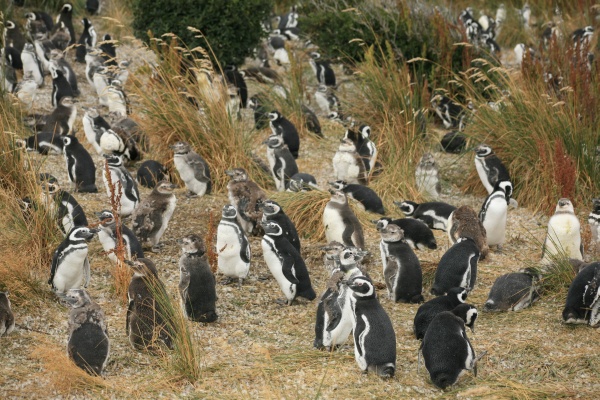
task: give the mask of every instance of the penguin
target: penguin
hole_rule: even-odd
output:
[[[315,100],[317,104],[323,113],[331,119],[334,118],[332,114],[336,112],[339,114],[339,108],[340,104],[339,100],[333,91],[333,88],[323,85],[319,85],[314,95]]]
[[[434,385],[442,389],[446,388],[455,384],[464,370],[473,371],[476,377],[477,371],[477,360],[486,353],[482,353],[478,358],[466,334],[464,320],[450,311],[443,311],[435,316],[429,325],[422,342],[421,349],[426,368]]]
[[[86,52],[85,58],[86,66],[86,78],[91,86],[96,90],[96,93],[100,93],[96,85],[94,78],[95,74],[100,71],[103,71],[104,65],[104,60],[101,56],[101,52],[96,48],[89,48]],[[101,82],[106,86],[109,84],[107,79]]]
[[[21,60],[23,64],[23,74],[31,74],[38,87],[42,87],[44,84],[44,75],[43,70],[35,50],[34,46],[30,43],[26,43],[21,54]]]
[[[103,154],[113,154],[121,156],[130,161],[136,161],[140,159],[141,154],[134,139],[123,130],[115,126],[113,128],[106,130],[101,127],[102,132],[99,139],[99,145],[102,150]]]
[[[64,235],[70,232],[73,228],[83,226],[88,226],[88,222],[84,210],[74,197],[69,193],[60,189],[58,182],[47,181],[41,181],[43,201],[50,209],[56,210],[56,216],[58,225]]]
[[[63,137],[52,132],[43,132],[31,136],[26,139],[17,139],[15,143],[17,147],[19,146],[26,149],[28,151],[38,151],[41,155],[56,154],[62,154],[64,146]]]
[[[95,214],[99,220],[99,226],[98,238],[105,252],[110,260],[114,263],[118,262],[117,254],[115,253],[118,241],[118,237],[117,233],[119,233],[122,239],[125,259],[130,260],[135,259],[144,258],[144,253],[141,244],[133,232],[125,225],[122,222],[117,230],[117,222],[111,210],[104,210]]]
[[[364,185],[368,184],[366,171],[363,159],[356,150],[355,143],[349,139],[343,138],[332,160],[334,172],[336,180],[341,180],[353,184],[360,184]]]
[[[83,26],[83,31],[78,41],[78,45],[76,48],[76,61],[79,63],[86,63],[86,59],[87,47],[92,48],[96,47],[97,43],[97,34],[94,27],[91,22],[88,18],[83,18],[81,22]]]
[[[287,191],[292,192],[303,192],[312,190],[314,188],[318,188],[316,178],[312,175],[305,173],[298,172],[291,177],[288,183]]]
[[[414,252],[404,239],[404,234],[401,228],[393,224],[389,224],[380,231],[381,239],[380,247],[382,252],[383,272],[390,299],[394,302],[411,303],[420,303],[424,301],[422,294],[422,270],[418,259]]]
[[[396,363],[396,335],[390,319],[376,296],[375,288],[371,280],[365,276],[356,276],[347,283],[348,287],[352,292],[351,301],[351,306],[353,314],[353,330],[355,357],[360,369],[364,372],[374,372],[382,378],[391,378],[395,375]]]
[[[89,284],[90,278],[90,266],[88,256],[88,244],[99,230],[86,227],[74,227],[68,234],[55,251],[53,255],[51,266],[51,274],[48,283],[59,297],[63,297],[69,289],[79,289],[82,284],[85,288]]]
[[[107,86],[104,93],[108,108],[110,113],[113,113],[125,117],[132,112],[128,98],[122,87],[122,83],[118,79],[114,79],[110,81],[110,85]]]
[[[428,202],[419,204],[411,201],[394,201],[394,203],[405,215],[407,217],[418,219],[424,222],[429,228],[447,231],[448,227],[448,220],[451,214],[457,207],[441,202]]]
[[[393,220],[391,218],[383,217],[372,222],[376,224],[376,229],[379,231],[383,230],[388,224],[392,224],[396,225],[402,229],[404,234],[404,239],[409,245],[413,249],[425,250],[426,249],[437,249],[437,243],[432,231],[424,223],[419,220],[408,218],[397,219]]]
[[[343,191],[347,196],[356,200],[363,205],[365,210],[379,214],[385,215],[385,210],[381,198],[370,188],[366,186],[358,184],[348,184],[346,181],[340,180],[333,182],[329,182],[329,185],[336,190]]]
[[[55,48],[61,51],[66,51],[67,47],[71,44],[72,38],[68,28],[64,22],[59,22],[61,23],[56,24],[54,29],[50,38],[50,42],[54,45]]]
[[[300,254],[292,244],[284,237],[282,228],[276,221],[269,221],[260,223],[265,233],[261,242],[265,261],[271,273],[275,278],[284,294],[285,298],[281,303],[286,303],[291,306],[295,298],[299,296],[311,301],[316,298],[316,294],[313,289],[307,268]]]
[[[43,131],[53,133],[57,135],[68,135],[74,133],[73,129],[77,116],[77,108],[75,104],[75,100],[71,96],[66,96],[61,98],[57,106],[47,118]]]
[[[170,314],[164,306],[168,298],[164,284],[160,279],[156,267],[152,261],[146,258],[142,258],[132,261],[126,259],[125,263],[132,269],[133,273],[128,289],[128,307],[126,317],[126,333],[133,348],[140,351],[155,351],[159,341],[169,349],[173,349],[173,334],[170,328],[172,322],[168,320]],[[157,295],[164,299],[157,299]]]
[[[52,49],[50,55],[51,62],[54,67],[62,71],[64,75],[72,90],[74,97],[79,97],[80,93],[78,86],[77,78],[70,64],[66,61],[64,57],[64,53],[60,50],[56,49]]]
[[[300,141],[297,129],[293,124],[278,111],[273,111],[268,113],[268,117],[270,121],[270,125],[273,135],[282,135],[285,143],[288,147],[294,159],[297,159],[300,145]]]
[[[301,108],[303,119],[304,124],[309,131],[314,133],[318,135],[319,137],[323,137],[321,126],[317,117],[313,110],[306,106],[307,105],[302,104]]]
[[[142,163],[137,171],[136,179],[139,184],[147,188],[153,189],[157,184],[159,182],[163,180],[169,180],[169,173],[166,167],[157,161],[153,160],[147,160]]]
[[[109,130],[111,127],[109,123],[101,116],[95,108],[87,108],[82,119],[82,123],[86,139],[99,155],[104,154],[104,151],[100,145],[100,140],[104,131]]]
[[[557,257],[561,257],[563,254],[572,259],[583,260],[583,244],[581,240],[580,224],[579,220],[575,214],[573,206],[570,200],[562,197],[558,202],[556,207],[555,214],[549,219],[548,226],[547,235],[543,244],[541,262],[546,265],[553,263]]]
[[[600,255],[600,198],[594,198],[592,201],[592,210],[588,217],[588,222],[592,235],[591,247],[591,251],[597,255]]]
[[[58,16],[56,20],[56,24],[58,25],[62,22],[67,29],[69,30],[70,38],[69,45],[73,45],[73,44],[77,43],[75,32],[72,20],[72,16],[73,6],[69,3],[65,3],[62,7]]]
[[[15,90],[18,83],[17,76],[15,69],[11,66],[5,58],[3,54],[0,54],[0,90],[7,93],[13,93]]]
[[[488,193],[491,194],[494,189],[495,185],[498,181],[505,181],[512,182],[507,169],[493,151],[491,147],[485,144],[480,144],[475,150],[476,155],[475,158],[475,163],[476,169],[481,180]],[[510,193],[508,193],[509,198],[512,197],[512,184],[511,186]]]
[[[85,10],[91,15],[96,15],[100,13],[101,12],[102,4],[102,0],[86,0]]]
[[[470,238],[476,243],[482,259],[486,258],[489,252],[489,248],[487,242],[487,234],[482,222],[478,217],[477,213],[469,206],[464,205],[453,211],[448,220],[448,228],[447,232],[450,244],[456,243],[459,238],[464,237]]]
[[[436,271],[433,285],[431,289],[431,294],[437,296],[445,294],[453,287],[462,287],[470,292],[476,284],[477,272],[477,264],[480,254],[478,247],[473,239],[466,237],[461,237],[457,241],[441,258]]]
[[[69,334],[67,348],[67,352],[69,357],[77,366],[93,376],[102,376],[104,368],[106,367],[110,352],[110,343],[104,313],[98,304],[92,301],[87,292],[81,289],[72,289],[67,292],[67,296],[66,300],[71,307],[68,324]]]
[[[250,180],[246,171],[242,168],[234,168],[236,169],[224,171],[231,179],[227,186],[228,192],[228,197],[231,204],[235,207],[238,212],[237,220],[248,236],[252,234],[262,218],[262,213],[259,209],[259,203],[266,199],[266,194],[256,183]]]
[[[14,315],[11,308],[11,303],[9,297],[9,292],[7,291],[5,292],[0,292],[0,338],[5,335],[9,334],[13,331],[15,326],[15,322]]]
[[[85,148],[81,144],[75,136],[63,136],[63,152],[67,168],[69,181],[75,186],[75,191],[82,192],[96,193],[97,189],[95,182],[95,176],[96,168],[92,158]]]
[[[116,50],[115,43],[112,38],[110,34],[106,33],[103,37],[101,42],[99,42],[99,48],[102,52],[102,56],[105,61],[104,64],[107,66],[118,66],[116,59]]]
[[[27,112],[31,111],[31,110],[36,99],[36,94],[38,87],[31,72],[28,72],[23,75],[23,79],[18,83],[14,90],[14,92],[19,100],[22,104]]]
[[[445,134],[440,142],[443,150],[448,153],[459,154],[463,152],[466,146],[466,136],[458,131],[453,131]]]
[[[13,47],[20,53],[22,52],[27,42],[26,38],[21,31],[20,27],[10,20],[6,20],[4,24],[4,43]]]
[[[227,65],[224,70],[225,79],[227,83],[232,84],[236,87],[236,93],[239,97],[241,102],[241,108],[246,108],[248,99],[248,90],[243,74],[239,71],[235,65]]]
[[[519,311],[530,306],[539,299],[540,293],[540,284],[541,276],[537,271],[531,268],[527,268],[519,272],[504,274],[496,279],[491,289],[487,299],[484,305],[484,311],[500,312],[501,311]]]
[[[92,87],[95,88],[98,99],[100,106],[109,106],[108,96],[109,80],[108,74],[108,70],[105,66],[101,66],[96,68],[93,74],[93,79]],[[113,109],[115,108],[115,104],[113,104]],[[118,110],[122,112],[122,109]]]
[[[569,288],[564,309],[561,315],[565,324],[588,324],[593,327],[597,327],[600,322],[600,262],[594,262],[584,266],[574,278]]]
[[[285,47],[281,47],[281,48],[276,49],[273,56],[273,61],[274,59],[278,66],[288,67],[291,63],[290,58],[288,52]]]
[[[260,207],[262,211],[262,222],[267,222],[272,221],[277,222],[282,229],[284,237],[295,247],[299,254],[301,254],[301,243],[295,226],[288,216],[285,213],[279,204],[272,200],[268,199],[261,203]]]
[[[202,238],[198,235],[194,234],[190,234],[177,241],[182,249],[182,255],[179,261],[180,275],[180,279],[178,287],[181,298],[182,306],[186,316],[192,321],[209,323],[217,320],[218,316],[216,312],[215,304],[217,299],[215,278],[212,272],[206,256],[206,247]]]
[[[364,249],[365,245],[362,226],[351,208],[349,207],[347,198],[344,192],[340,191],[335,191],[332,195],[323,212],[323,224],[325,228],[325,233],[327,242],[337,241],[347,246],[354,246],[360,249]]]
[[[52,106],[55,107],[59,104],[61,99],[67,96],[74,97],[75,94],[65,76],[63,71],[52,64],[50,64],[50,71],[52,78],[53,82],[52,97]]]
[[[46,12],[40,11],[37,11],[33,12],[29,12],[25,14],[25,16],[28,20],[29,21],[37,21],[42,22],[48,32],[52,31],[54,27],[54,23],[52,17],[48,14]]]
[[[257,130],[261,130],[269,126],[269,121],[270,121],[267,108],[264,105],[260,97],[254,94],[248,101],[248,107],[254,111],[254,128]]]
[[[295,175],[298,171],[298,167],[293,156],[285,143],[282,135],[272,135],[262,143],[267,145],[267,158],[272,175],[274,179],[277,190],[281,192],[286,190],[291,176]]]
[[[382,166],[376,161],[378,153],[374,142],[370,140],[371,132],[370,126],[366,125],[361,125],[357,132],[352,129],[347,129],[343,137],[352,140],[355,144],[356,150],[363,160],[365,168],[365,174],[371,173],[375,175]]]
[[[429,325],[435,316],[441,312],[446,311],[451,311],[466,301],[469,292],[464,288],[460,287],[456,287],[448,290],[447,294],[433,298],[420,306],[414,318],[413,331],[417,340],[422,340],[426,332]]]
[[[507,200],[511,200],[510,199],[501,185],[506,181],[501,181],[496,183],[494,191],[487,197],[483,204],[479,214],[479,218],[486,232],[488,246],[495,246],[500,250],[505,242],[506,232],[506,226],[508,207]]]
[[[207,163],[200,155],[195,152],[187,142],[180,141],[169,147],[174,150],[174,164],[181,178],[189,191],[189,196],[203,196],[211,193],[212,184],[209,167]]]
[[[336,241],[333,241],[328,244],[320,247],[320,250],[324,252],[323,261],[325,268],[327,272],[332,273],[338,266],[335,261],[336,257],[339,258],[340,253],[347,247],[342,244]],[[348,247],[349,248],[355,248],[353,247]]]
[[[440,117],[445,128],[449,129],[457,127],[460,132],[464,129],[465,110],[458,104],[457,104],[447,97],[442,95],[437,95],[432,98],[431,103],[432,107],[437,115]]]
[[[326,61],[321,59],[321,54],[317,52],[309,53],[311,57],[309,61],[311,67],[316,76],[317,80],[319,84],[332,87],[336,87],[336,78],[335,73],[330,64]]]
[[[251,248],[246,234],[237,219],[237,210],[232,205],[228,204],[222,208],[222,216],[217,229],[217,234],[216,251],[218,255],[217,261],[218,265],[218,271],[227,277],[229,283],[230,279],[238,278],[238,287],[241,289],[243,281],[248,276],[251,259]]]
[[[427,197],[433,199],[439,198],[441,191],[441,187],[438,168],[435,160],[432,154],[427,152],[422,157],[416,169],[415,174],[416,184],[419,191]]]
[[[148,244],[152,247],[152,251],[156,252],[160,247],[159,242],[171,218],[176,206],[176,198],[172,191],[176,186],[167,181],[161,181],[144,200],[142,200],[134,211],[132,217],[133,222],[132,229],[135,234],[143,245]]]

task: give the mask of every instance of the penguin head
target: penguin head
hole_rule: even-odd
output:
[[[324,251],[326,253],[326,257],[329,259],[333,259],[334,256],[339,256],[341,252],[341,251],[345,249],[345,247],[343,244],[336,241],[331,241],[328,245],[322,246],[321,245],[320,250]]]
[[[498,181],[495,186],[494,188],[494,192],[498,191],[502,191],[505,195],[506,200],[508,205],[510,201],[511,196],[512,198],[513,188],[512,183],[509,181]]]
[[[283,118],[280,112],[275,110],[275,111],[270,112],[268,113],[268,117],[270,121],[274,122],[278,121]]]
[[[70,289],[66,294],[66,300],[70,307],[74,308],[78,308],[83,307],[91,303],[91,300],[86,290],[82,289]]]
[[[173,189],[175,189],[177,186],[173,184],[169,181],[168,180],[165,180],[158,182],[156,186],[153,190],[153,193],[156,193],[166,195],[172,195]]]
[[[328,182],[329,185],[335,190],[343,191],[348,185],[346,181],[342,180],[338,180],[333,182]]]
[[[203,255],[206,251],[206,247],[204,241],[201,236],[195,234],[191,234],[186,236],[176,241],[181,247],[184,254],[189,255]]]
[[[340,262],[342,266],[342,270],[346,272],[347,270],[344,266],[352,266],[361,261],[368,255],[368,251],[364,251],[357,247],[353,246],[348,246],[346,247],[342,246],[343,249],[338,253]]]
[[[407,216],[412,216],[414,213],[418,204],[414,202],[410,201],[404,201],[398,202],[400,201],[394,201],[394,204]]]
[[[486,144],[481,144],[475,148],[476,156],[482,158],[490,155],[493,154],[491,147]]]
[[[470,328],[473,333],[474,331],[474,325],[478,315],[478,312],[475,306],[468,304],[463,303],[455,307],[452,311],[452,313],[463,320],[466,326]]]
[[[155,265],[151,260],[144,258],[138,258],[134,260],[125,260],[125,263],[131,268],[134,273],[134,277],[154,276],[158,277],[158,271]]]
[[[433,166],[436,164],[435,159],[431,153],[427,152],[425,153],[424,153],[419,163],[420,166]]]
[[[191,151],[191,147],[190,146],[187,142],[183,141],[179,141],[169,147],[173,150],[175,154],[186,154],[190,152]]]
[[[260,206],[261,210],[263,211],[263,215],[268,215],[266,216],[274,215],[280,212],[282,208],[274,201],[269,199],[264,201],[263,201]]]
[[[244,182],[248,181],[248,176],[246,171],[242,168],[235,168],[232,170],[226,170],[225,173],[232,178],[232,181],[237,182]]]
[[[261,102],[258,96],[254,95],[249,98],[247,104],[249,108],[256,110],[261,104]]]
[[[448,297],[453,299],[457,299],[459,303],[463,303],[467,300],[468,293],[467,289],[466,289],[462,287],[455,287],[450,289],[449,289],[446,295]]]
[[[363,125],[359,127],[359,131],[363,139],[369,139],[371,134],[371,130],[370,126],[367,125]]]
[[[100,212],[95,213],[98,218],[100,223],[101,228],[102,227],[109,227],[113,225],[115,225],[115,219],[113,214],[112,211],[108,210],[104,210]]]
[[[312,52],[311,51],[310,56],[313,60],[317,60],[321,58],[321,54],[317,52]]]
[[[562,198],[558,201],[557,206],[555,212],[558,213],[558,212],[569,213],[574,213],[574,209],[573,205],[569,199],[565,198]]]
[[[384,228],[380,230],[380,234],[383,241],[388,242],[398,242],[404,240],[404,231],[397,225],[388,223]]]
[[[79,143],[77,138],[74,136],[69,135],[65,135],[62,139],[64,147],[66,148],[67,147]]]
[[[600,213],[600,198],[594,198],[592,200],[593,210],[592,208],[593,213]]]
[[[283,147],[284,143],[284,141],[282,135],[270,135],[268,139],[263,142],[263,144],[265,144],[270,148],[274,149],[278,148]]]
[[[25,13],[25,17],[29,20],[32,21],[36,21],[37,17],[35,13],[31,12],[27,12],[29,13]]]
[[[358,299],[365,298],[375,298],[375,290],[374,286],[370,280],[370,279],[364,276],[357,276],[351,280],[347,283],[348,287],[353,291],[353,295]]]
[[[70,230],[68,237],[71,242],[83,241],[87,242],[91,241],[94,235],[98,233],[99,229],[93,229],[86,227],[76,227]]]
[[[283,232],[281,226],[277,223],[273,221],[267,221],[265,222],[261,222],[261,226],[262,226],[266,234],[270,236],[281,236]]]
[[[70,14],[72,11],[73,7],[71,4],[67,3],[65,3],[62,7],[60,11],[61,14]]]
[[[370,221],[372,222],[376,225],[376,229],[380,232],[388,226],[388,225],[392,220],[391,218],[383,217],[384,218],[379,218],[381,219]]]
[[[356,146],[354,142],[348,138],[342,138],[339,146],[338,151],[343,152],[356,152]]]
[[[332,192],[332,195],[330,201],[335,203],[342,204],[347,204],[347,199],[346,194],[342,191],[336,190]]]

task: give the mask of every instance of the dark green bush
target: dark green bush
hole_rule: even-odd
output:
[[[133,13],[134,17],[133,26],[135,35],[142,40],[148,41],[150,37],[158,37],[166,33],[172,33],[178,36],[191,48],[198,46],[207,47],[207,42],[211,46],[215,58],[221,65],[234,64],[240,65],[246,56],[250,55],[253,49],[266,34],[261,28],[261,21],[268,19],[273,5],[272,0],[158,0],[154,1],[140,0],[133,0]],[[194,27],[201,31],[205,38],[189,30],[188,27]]]

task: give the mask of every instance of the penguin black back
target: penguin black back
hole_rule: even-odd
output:
[[[378,230],[382,229],[388,224],[393,224],[398,226],[404,231],[404,238],[411,247],[416,249],[423,250],[426,248],[433,249],[437,249],[437,243],[434,235],[431,229],[426,224],[419,220],[410,218],[404,218],[392,220],[391,218],[384,217],[374,221]]]
[[[75,186],[77,191],[94,193],[98,192],[95,183],[95,176],[96,168],[93,160],[91,156],[75,136],[63,136],[63,151],[66,162],[69,179]]]
[[[366,186],[358,184],[349,184],[344,181],[338,180],[329,184],[337,190],[341,190],[349,196],[361,203],[365,208],[365,210],[383,215],[385,214],[383,203],[381,199],[374,190]]]
[[[477,275],[477,264],[480,254],[477,246],[473,239],[462,237],[442,256],[437,268],[433,285],[431,289],[431,294],[439,296],[448,292],[451,288],[458,287],[463,287],[470,291],[475,286]]]
[[[273,221],[279,224],[282,228],[283,234],[299,253],[301,253],[301,243],[295,226],[288,216],[285,213],[279,204],[272,200],[266,199],[260,206],[263,212],[263,221]]]
[[[145,160],[140,166],[137,172],[136,178],[139,184],[143,186],[151,189],[155,187],[157,183],[163,180],[168,179],[168,170],[162,164],[157,161],[153,160]]]
[[[416,339],[420,340],[423,339],[429,325],[435,316],[441,312],[446,311],[451,311],[461,304],[465,302],[468,294],[467,290],[458,286],[457,288],[451,288],[446,295],[433,298],[420,306],[415,316],[413,329]]]

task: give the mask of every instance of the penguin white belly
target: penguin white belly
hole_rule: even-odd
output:
[[[315,95],[315,99],[320,109],[327,115],[329,115],[331,111],[330,109],[329,102],[327,99],[325,94],[321,92],[316,92]]]
[[[86,245],[85,249],[79,249],[71,252],[62,262],[58,267],[53,280],[54,285],[58,293],[64,293],[70,289],[80,288],[84,280],[84,276],[83,265],[88,254],[88,250]]]
[[[96,133],[91,122],[90,117],[84,116],[82,120],[85,135],[87,140],[92,146],[99,155],[103,153],[101,146],[96,142]]]
[[[191,191],[198,194],[201,189],[201,185],[205,186],[204,187],[204,192],[206,189],[206,185],[196,180],[193,168],[185,161],[181,155],[176,154],[174,158],[174,163],[177,170],[181,178],[184,182],[187,188]]]
[[[325,233],[328,244],[333,241],[336,241],[340,243],[344,243],[343,238],[343,233],[345,229],[345,225],[338,210],[333,208],[328,205],[324,211],[323,217],[323,221],[325,228]]]
[[[272,250],[270,244],[263,238],[261,244],[265,261],[271,273],[278,283],[287,300],[290,301],[296,297],[296,285],[289,282],[283,273],[283,267],[279,258]]]
[[[226,225],[219,224],[217,231],[217,241],[216,248],[218,255],[218,271],[228,277],[239,278],[245,278],[248,274],[250,264],[243,261],[240,257],[240,252],[241,248],[237,233],[234,229]]]
[[[117,182],[121,181],[120,177],[120,174],[119,174],[113,169],[109,167],[110,179],[110,181],[117,190]],[[102,173],[103,180],[107,194],[108,197],[111,198],[111,194],[109,185],[109,181],[107,173],[105,168],[103,168],[103,175]],[[122,186],[122,182],[121,182],[121,186]]]
[[[101,229],[98,233],[98,238],[104,250],[107,254],[108,258],[114,263],[116,263],[117,259],[116,255],[112,251],[116,246],[116,241],[106,232]]]
[[[505,200],[500,198],[491,202],[488,207],[483,224],[486,230],[487,236],[487,242],[488,246],[501,245],[505,242],[507,213],[507,206]]]
[[[132,200],[127,197],[125,193],[125,187],[122,186],[121,191],[121,198],[120,202],[119,215],[123,216],[127,216],[131,215],[137,206],[138,202],[137,200]]]
[[[363,321],[365,325],[363,331],[358,333],[358,339],[355,331],[355,338],[357,338],[355,345],[355,358],[361,370],[366,371],[368,367],[365,355],[365,344],[368,335],[370,331],[370,325],[368,320],[365,315],[360,315],[360,317]],[[354,329],[356,329],[356,325],[355,323]]]
[[[356,159],[351,153],[345,152],[337,152],[333,159],[333,165],[335,173],[336,180],[344,180],[348,183],[353,184],[358,184],[358,178],[360,174],[360,168],[357,164]]]
[[[439,194],[438,190],[439,184],[438,174],[436,170],[432,169],[427,169],[417,168],[416,175],[416,180],[417,186],[420,192],[431,198],[438,198]]]
[[[383,268],[383,272],[384,274],[387,267],[387,258],[389,255],[389,249],[388,245],[385,241],[381,240],[380,243],[380,250]]]
[[[109,153],[117,152],[121,153],[125,151],[125,146],[122,139],[115,134],[110,131],[105,131],[100,137],[99,145],[101,149],[102,153],[111,154]]]
[[[475,163],[476,169],[481,180],[484,186],[488,192],[488,194],[491,194],[493,190],[493,186],[490,183],[488,179],[488,174],[484,166],[484,160],[479,159],[475,157]]]
[[[548,225],[548,232],[546,240],[546,250],[544,258],[547,261],[551,261],[547,255],[553,255],[564,252],[570,258],[583,260],[580,248],[581,244],[580,225],[578,218],[571,214],[561,214],[552,216]]]
[[[176,198],[174,195],[170,200],[164,213],[162,217],[162,222],[161,226],[159,230],[156,234],[151,240],[153,246],[157,244],[162,236],[167,227],[168,222],[171,218],[173,214],[176,204]]]
[[[432,217],[433,221],[433,228],[440,230],[448,231],[447,230],[447,219],[444,218],[437,215],[435,211],[431,210],[427,210],[422,214],[428,216]]]

